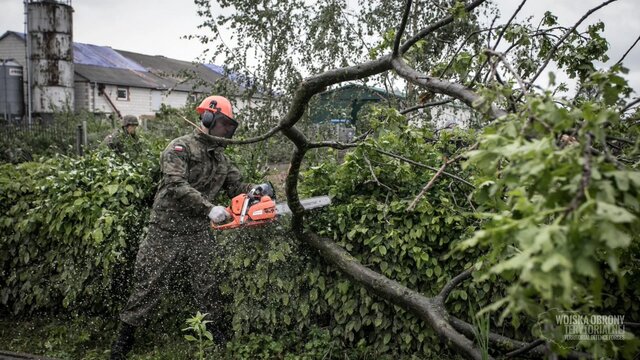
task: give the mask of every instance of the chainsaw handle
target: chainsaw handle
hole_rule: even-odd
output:
[[[227,211],[228,217],[232,221],[222,224],[217,224],[211,221],[211,225],[212,229],[217,230],[225,230],[235,228],[239,226],[239,217],[233,213],[229,206],[225,210]]]

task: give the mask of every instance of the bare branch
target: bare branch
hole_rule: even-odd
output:
[[[394,192],[390,187],[380,182],[375,174],[371,163],[366,155],[364,155],[364,159],[368,166],[369,166],[370,172],[375,182],[375,183],[391,192]]]
[[[439,298],[443,304],[447,299],[452,290],[457,286],[463,281],[471,277],[471,275],[474,271],[473,267],[468,269],[467,269],[458,275],[453,278],[446,284],[436,298]]]
[[[502,61],[506,68],[510,71],[517,81],[520,87],[523,91],[527,90],[526,86],[523,81],[517,73],[513,68],[504,55],[504,54],[489,49],[485,49],[485,53],[496,56]]]
[[[512,22],[523,7],[527,0],[523,0],[518,7],[514,12],[508,21],[502,29],[496,40],[495,44],[492,48],[492,50],[496,50],[504,34],[511,24]]]
[[[397,159],[411,164],[417,166],[435,171],[438,171],[438,169],[434,167],[423,164],[412,160],[399,155],[395,154],[376,148],[374,150],[378,152]],[[442,173],[447,176],[454,179],[459,181],[475,189],[475,186],[466,180],[456,175],[443,171]]]
[[[521,355],[526,353],[540,345],[544,344],[545,341],[541,339],[538,339],[521,348],[517,350],[505,354],[505,358],[510,358],[514,357],[518,355]]]
[[[640,40],[640,34],[629,48],[623,55],[616,63],[615,65],[621,64],[626,57],[629,53],[637,44]]]
[[[400,76],[415,84],[428,89],[434,92],[448,95],[461,101],[470,107],[475,109],[478,107],[478,103],[482,102],[482,98],[471,89],[460,84],[446,81],[438,78],[427,76],[418,72],[407,65],[399,56],[391,61],[393,67]],[[491,103],[488,115],[495,119],[507,114],[504,110],[498,108]]]
[[[420,200],[433,185],[438,177],[442,174],[448,163],[448,162],[444,161],[446,162],[440,167],[436,173],[427,184],[415,198],[407,209],[407,211],[412,211],[416,208],[415,207]]]
[[[421,39],[439,29],[453,22],[454,18],[453,15],[450,15],[440,20],[435,23],[428,26],[424,28],[411,38],[401,45],[399,55],[403,54],[407,51],[417,42]],[[474,9],[488,0],[475,0],[465,6],[465,11],[470,11]]]
[[[624,113],[630,109],[634,106],[640,103],[640,98],[636,98],[636,99],[627,104],[626,105],[621,111],[621,113]]]
[[[394,41],[392,56],[395,57],[399,55],[399,49],[402,36],[406,27],[407,21],[411,8],[412,0],[408,0],[405,6],[405,10],[399,27]]]
[[[398,112],[403,115],[420,109],[442,105],[452,102],[454,99],[450,98],[445,100],[430,102],[422,104],[417,105],[412,107],[401,110]]]
[[[428,298],[417,292],[364,266],[355,258],[342,248],[329,239],[323,238],[311,233],[300,234],[299,239],[306,242],[321,253],[321,255],[344,273],[358,283],[363,285],[373,293],[389,301],[410,311],[425,322],[453,348],[469,359],[483,359],[480,351],[471,340],[461,334],[452,327],[447,320],[445,310],[432,298]]]

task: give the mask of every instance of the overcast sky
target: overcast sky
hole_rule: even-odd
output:
[[[182,35],[198,33],[197,26],[201,22],[196,13],[196,7],[192,0],[72,0],[74,29],[73,40],[77,42],[108,46],[115,49],[131,51],[151,55],[162,55],[173,58],[190,61],[196,59],[206,47],[195,40],[180,39]],[[605,35],[610,43],[611,62],[617,61],[640,34],[640,0],[619,0],[595,13],[586,21],[585,25],[595,23],[599,18],[606,23]],[[603,0],[528,0],[519,17],[532,16],[539,18],[548,10],[556,14],[561,24],[571,25],[581,17],[587,10],[600,4]],[[0,0],[0,35],[8,30],[24,32],[24,8],[22,0]],[[631,71],[628,78],[640,92],[640,44],[626,57],[625,64]],[[495,0],[501,10],[505,22],[522,0]]]

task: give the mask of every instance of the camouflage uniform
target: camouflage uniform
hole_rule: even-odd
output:
[[[210,200],[224,187],[230,197],[250,190],[251,185],[242,182],[240,172],[224,155],[224,148],[215,142],[211,137],[196,130],[193,134],[180,137],[172,141],[162,153],[161,162],[162,179],[153,204],[148,235],[139,248],[135,266],[133,291],[119,319],[126,323],[137,326],[143,325],[152,315],[160,301],[161,297],[171,291],[172,279],[181,271],[187,271],[180,274],[188,277],[193,296],[201,310],[211,313],[214,319],[220,315],[217,276],[209,261],[213,255],[214,243],[210,236],[210,223],[207,215],[213,205]]]
[[[104,139],[104,143],[110,148],[119,154],[132,154],[130,152],[139,153],[141,149],[138,138],[135,134],[128,134],[127,128],[129,125],[138,126],[139,122],[136,116],[132,115],[125,115],[121,121],[122,127],[115,130]]]
[[[106,145],[117,153],[120,154],[128,153],[132,151],[136,152],[140,152],[140,144],[137,135],[132,135],[128,133],[124,127],[115,130],[106,137],[103,142]]]

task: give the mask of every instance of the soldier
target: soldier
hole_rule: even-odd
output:
[[[221,306],[217,280],[209,260],[213,255],[214,243],[210,236],[210,222],[219,223],[225,222],[230,216],[224,207],[212,204],[211,199],[223,188],[230,197],[251,190],[252,186],[243,182],[240,172],[224,155],[224,146],[211,136],[231,138],[239,124],[233,117],[231,104],[228,99],[220,96],[209,96],[196,109],[200,115],[201,126],[191,134],[174,139],[162,153],[160,161],[162,176],[152,209],[148,234],[140,245],[135,264],[133,290],[124,309],[120,315],[121,324],[118,336],[112,347],[111,359],[124,359],[133,346],[135,329],[145,324],[156,310],[163,295],[167,293],[178,270],[187,272],[192,294],[199,308],[211,314],[215,323],[221,320]],[[262,191],[268,195],[273,195],[273,188],[268,184],[261,184]],[[212,330],[219,343],[224,342],[224,335],[216,328]]]
[[[104,144],[119,154],[123,154],[127,152],[127,150],[132,150],[139,151],[139,145],[138,138],[136,134],[136,130],[139,123],[137,117],[130,115],[125,115],[122,120],[122,127],[115,130],[104,139]]]

